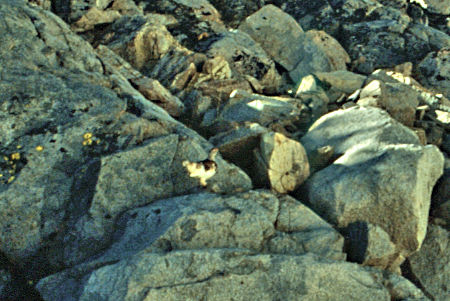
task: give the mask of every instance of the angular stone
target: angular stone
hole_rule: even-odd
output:
[[[445,48],[435,52],[431,52],[419,63],[418,68],[419,75],[418,78],[421,83],[426,87],[434,90],[443,94],[445,97],[450,98],[450,64],[448,63],[450,60],[450,48]]]
[[[418,138],[414,133],[391,119],[379,109],[353,107],[349,109],[328,114],[319,119],[301,140],[308,152],[322,146],[329,145],[334,148],[337,159],[329,166],[314,174],[306,183],[308,194],[308,204],[326,220],[339,227],[345,227],[354,221],[365,221],[380,227],[389,234],[391,240],[404,257],[419,249],[425,236],[432,188],[442,174],[443,166],[443,156],[435,146],[419,147]],[[339,120],[345,120],[342,124]],[[298,198],[302,200],[300,193]]]
[[[448,231],[438,226],[429,224],[427,235],[420,250],[408,258],[410,265],[411,271],[415,277],[419,280],[424,289],[436,300],[448,300],[450,297],[449,287],[450,279],[450,236]]]
[[[339,71],[327,72],[317,72],[313,74],[321,81],[329,85],[334,89],[341,92],[345,93],[350,94],[361,88],[366,78],[365,76],[348,71],[344,70],[337,70]]]
[[[347,244],[347,249],[348,259],[353,262],[376,267],[383,269],[390,268],[391,270],[399,268],[399,265],[403,262],[395,262],[396,266],[392,266],[392,265],[397,257],[395,245],[391,241],[389,236],[381,227],[364,222],[355,222],[348,225],[345,230],[346,237],[349,237]]]
[[[141,7],[137,6],[135,2],[132,0],[115,0],[110,8],[117,11],[122,15],[143,15],[143,11]]]
[[[246,33],[240,30],[233,30],[221,34],[208,48],[207,53],[213,57],[220,56],[224,57],[227,61],[232,69],[239,74],[253,78],[261,85],[263,90],[272,93],[278,90],[279,86],[281,83],[281,78],[275,66],[274,62],[268,55],[265,50]]]
[[[147,252],[163,252],[187,249],[241,248],[263,253],[282,254],[304,254],[308,252],[314,253],[326,258],[341,260],[346,259],[343,250],[344,239],[340,234],[304,205],[289,196],[276,196],[268,191],[260,190],[226,196],[208,193],[186,195],[174,198],[161,200],[139,208],[130,210],[122,215],[116,226],[115,239],[114,243],[97,256],[96,262],[107,262],[113,260],[124,259],[143,250]]]
[[[283,300],[306,300],[325,299],[331,296],[339,296],[337,300],[384,300],[399,299],[420,300],[426,299],[422,292],[404,278],[377,270],[364,268],[354,264],[338,261],[324,260],[310,254],[299,256],[256,255],[247,251],[218,249],[214,250],[191,250],[177,251],[161,254],[143,252],[125,260],[103,266],[64,271],[41,280],[37,286],[44,300],[63,300],[76,295],[77,300],[92,300],[101,296],[108,296],[120,301],[130,295],[138,295],[149,300],[209,299],[226,300],[233,298],[240,300],[266,299],[273,300],[279,298]],[[78,279],[86,279],[83,283]],[[320,282],[320,290],[316,289]]]
[[[102,25],[106,24],[111,23],[119,18],[120,18],[120,13],[116,11],[112,10],[105,11],[100,9],[96,7],[92,7],[77,21],[73,25],[75,32],[82,32],[94,29],[95,25]]]
[[[293,70],[300,60],[300,56],[303,50],[303,46],[301,42],[304,38],[304,32],[295,19],[285,13],[274,5],[267,5],[247,18],[239,25],[239,29],[247,33],[257,42],[258,42],[271,57],[289,71]]]
[[[281,232],[270,239],[269,246],[270,252],[275,253],[298,254],[305,252],[311,252],[326,258],[337,260],[345,260],[346,256],[342,253],[343,243],[343,237],[327,223],[306,206],[287,195],[279,197],[280,203],[280,208],[276,224],[276,229]]]
[[[446,1],[438,0],[412,0],[411,2],[419,4],[421,7],[432,13],[444,15],[449,15],[450,13],[450,7]]]
[[[179,43],[171,34],[164,25],[158,24],[154,24],[143,19],[138,23],[126,18],[122,18],[115,22],[112,28],[114,32],[113,39],[103,42],[112,50],[130,63],[139,70],[152,60],[160,59],[170,51],[176,49],[189,52],[183,47]]]
[[[342,47],[338,41],[324,31],[314,30],[310,30],[306,32],[306,37],[310,38],[326,56],[328,59],[330,71],[345,70],[347,69],[347,64],[351,63],[351,60],[345,49]],[[317,66],[316,69],[323,68],[322,66]]]
[[[184,105],[177,97],[173,95],[163,86],[156,80],[151,79],[144,77],[145,78],[134,79],[130,81],[136,86],[137,90],[143,94],[147,99],[155,103],[167,111],[171,116],[178,117],[183,113],[184,109]]]
[[[256,170],[260,171],[259,175],[263,178],[256,182],[265,182],[269,183],[271,188],[280,193],[285,193],[293,191],[307,179],[310,173],[308,159],[305,151],[302,145],[298,142],[287,138],[281,133],[267,133],[262,135],[259,149],[254,151],[256,158]]]
[[[419,104],[419,93],[412,88],[404,84],[398,83],[385,83],[379,80],[375,80],[370,82],[361,90],[360,99],[357,103],[362,105],[364,102],[364,98],[368,97],[374,99],[374,100],[370,105],[379,107],[386,110],[393,118],[407,126],[413,126],[416,118],[416,108]]]
[[[261,135],[268,132],[268,129],[263,127],[256,123],[249,123],[241,127],[225,132],[220,133],[210,138],[209,141],[214,145],[219,148],[220,152],[225,159],[235,164],[247,172],[251,171],[254,166],[253,154],[253,150],[259,146]]]
[[[390,117],[388,113],[378,108],[366,107],[354,107],[349,109],[335,111],[323,116],[312,125],[305,136],[302,137],[300,141],[307,151],[309,153],[321,147],[329,145],[333,148],[337,158],[356,145],[368,144],[372,141],[378,141],[383,144],[419,144],[418,137],[409,129]]]
[[[206,126],[210,126],[216,123],[228,123],[226,124],[252,122],[258,123],[263,126],[267,126],[273,123],[277,120],[291,121],[296,120],[301,113],[301,105],[298,99],[282,97],[269,97],[240,90],[236,90],[231,93],[228,103],[224,106],[219,115],[213,120],[209,121],[204,119],[203,124]]]

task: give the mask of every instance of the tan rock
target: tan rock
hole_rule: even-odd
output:
[[[299,142],[292,140],[279,133],[272,133],[262,135],[259,151],[254,151],[257,160],[256,164],[260,166],[257,169],[266,171],[263,177],[266,177],[272,189],[280,193],[286,193],[294,190],[308,178],[309,174],[309,165],[305,150]]]
[[[96,25],[111,23],[120,17],[120,13],[116,11],[112,10],[105,11],[98,8],[94,6],[92,7],[76,22],[73,25],[75,32],[82,32],[94,29]]]
[[[171,116],[177,117],[181,115],[184,109],[184,104],[175,96],[157,81],[146,77],[136,79],[132,79],[131,82],[136,86],[138,91],[142,93],[147,99],[155,103],[159,106],[166,110]]]
[[[346,64],[350,64],[351,60],[345,49],[342,47],[338,41],[324,31],[314,30],[310,30],[306,32],[306,36],[311,39],[328,58],[330,64],[333,71],[338,70],[346,70],[347,68]]]

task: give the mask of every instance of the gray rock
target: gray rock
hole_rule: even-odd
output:
[[[228,103],[223,107],[216,119],[208,120],[205,115],[202,125],[206,127],[222,123],[230,126],[234,123],[254,122],[264,126],[269,126],[277,120],[282,120],[286,122],[297,120],[301,112],[302,103],[298,100],[293,98],[280,97],[280,98],[249,93],[241,90],[235,90],[230,96]]]
[[[391,6],[396,8],[399,9],[407,7],[408,3],[408,0],[379,0],[377,1],[385,6]]]
[[[343,46],[349,50],[349,54],[353,61],[353,66],[354,70],[368,75],[376,69],[391,67],[410,60],[405,54],[404,50],[406,42],[402,35],[405,29],[403,25],[393,20],[378,20],[351,24],[345,24],[343,28],[343,32],[346,43]]]
[[[127,62],[117,55],[107,47],[102,45],[99,45],[96,50],[101,59],[106,71],[116,75],[119,77],[124,77],[123,82],[127,80],[145,97],[149,100],[155,103],[167,111],[171,116],[178,117],[184,112],[184,105],[177,97],[173,95],[163,86],[156,80],[153,80],[144,76]]]
[[[52,5],[51,0],[26,0],[32,5],[36,5],[41,7],[46,10],[50,10]]]
[[[281,78],[272,59],[267,54],[263,48],[257,43],[246,33],[240,30],[234,30],[223,33],[213,41],[208,47],[207,54],[208,54],[214,57],[218,55],[223,56],[227,61],[232,69],[235,73],[253,78],[261,85],[263,90],[267,92],[272,92],[277,91],[281,83]]]
[[[137,209],[130,210],[123,214],[114,226],[112,234],[114,241],[109,247],[99,253],[88,261],[96,265],[126,258],[144,250],[148,252],[166,252],[175,250],[188,249],[241,248],[263,253],[284,254],[303,254],[309,252],[316,253],[323,257],[339,260],[346,259],[343,250],[343,239],[340,234],[304,205],[289,196],[277,197],[267,191],[251,191],[230,196],[222,196],[215,194],[200,194],[186,195],[170,199],[161,200]]]
[[[431,210],[430,215],[434,218],[435,222],[439,220],[439,224],[444,227],[448,230],[450,229],[450,212],[449,208],[450,204],[450,190],[447,188],[450,187],[450,170],[448,161],[450,161],[447,157],[446,162],[446,167],[442,176],[438,181],[433,191]]]
[[[378,80],[374,80],[369,82],[361,91],[357,104],[364,106],[366,104],[379,107],[385,110],[396,120],[407,126],[413,126],[416,118],[416,108],[419,104],[419,93],[415,90],[407,85],[400,83],[385,83]]]
[[[52,10],[64,20],[69,23],[73,23],[83,17],[89,9],[95,8],[100,10],[104,10],[110,5],[113,0],[72,0],[68,1],[54,1],[52,8]]]
[[[0,88],[0,113],[1,124],[0,136],[1,154],[8,159],[0,167],[0,213],[0,248],[3,254],[20,268],[26,266],[31,279],[39,278],[47,271],[76,263],[94,254],[108,243],[114,217],[124,210],[145,202],[145,194],[164,197],[171,195],[143,184],[135,193],[127,188],[130,172],[153,180],[155,184],[165,185],[173,195],[181,194],[200,185],[189,176],[180,159],[203,160],[212,145],[195,132],[170,117],[164,110],[145,99],[107,59],[103,62],[90,45],[70,31],[66,24],[50,12],[26,5],[24,1],[11,2],[0,0],[0,16],[3,21],[0,26],[1,79]],[[244,191],[251,188],[251,180],[239,169],[219,157],[217,161],[219,171],[216,175],[214,189],[220,192]],[[166,178],[155,179],[155,170],[129,170],[134,166],[152,166],[152,160],[142,153],[144,149],[155,154],[162,151],[157,157],[162,162],[173,163],[176,168],[167,173],[157,167]],[[110,180],[124,187],[118,190],[121,197],[107,205],[108,192],[104,190]],[[113,162],[125,168],[119,170],[106,163]],[[157,141],[172,141],[166,145],[157,147]],[[134,74],[133,69],[124,67],[124,74]],[[143,195],[140,201],[133,199],[137,194]],[[17,47],[26,44],[30,47]]]
[[[217,134],[209,139],[212,144],[219,148],[220,152],[225,159],[235,164],[244,170],[249,174],[254,166],[253,154],[253,150],[258,147],[262,133],[263,134],[270,131],[256,123],[248,123],[241,127]]]
[[[336,158],[333,158],[334,153],[334,149],[331,145],[326,145],[310,151],[308,155],[308,159],[310,166],[310,173],[312,174],[319,170],[324,168],[333,162],[332,161]]]
[[[303,51],[301,42],[304,38],[304,31],[292,17],[285,13],[274,5],[267,5],[245,19],[240,25],[239,30],[247,33],[278,63],[289,71],[293,70],[300,60],[300,56]]]
[[[290,139],[279,133],[269,132],[266,128],[262,127],[255,123],[251,123],[236,129],[225,132],[210,138],[210,141],[219,147],[224,156],[247,172],[252,178],[253,183],[260,187],[268,186],[280,193],[284,193],[295,190],[309,175],[309,168],[308,159],[304,150],[300,143]]]
[[[148,74],[149,78],[157,79],[161,84],[169,89],[173,93],[177,93],[184,89],[195,76],[197,72],[197,65],[203,64],[208,58],[203,54],[187,52],[182,49],[178,51],[173,51],[165,55],[152,66],[151,72],[146,72],[144,69],[144,74]]]
[[[448,286],[450,282],[450,255],[449,232],[439,226],[429,225],[427,235],[420,250],[408,258],[410,265],[411,271],[420,282],[426,292],[430,294],[435,300],[448,300],[450,297]]]
[[[177,251],[166,254],[159,254],[143,252],[124,260],[88,270],[65,271],[41,280],[37,286],[44,300],[92,300],[98,298],[121,300],[131,295],[137,300],[151,299],[157,300],[200,299],[214,299],[227,300],[233,298],[237,300],[248,300],[252,299],[271,300],[278,298],[285,300],[320,300],[330,298],[337,300],[361,299],[368,300],[390,300],[398,297],[411,300],[426,300],[422,293],[405,279],[397,276],[385,275],[380,271],[362,268],[354,264],[320,259],[310,254],[302,256],[288,256],[258,255],[240,250],[195,250]],[[316,289],[320,282],[320,290]]]
[[[445,15],[449,15],[450,13],[450,7],[444,2],[446,1],[434,0],[414,0],[410,2],[419,4],[421,7],[432,13]]]
[[[367,141],[374,140],[386,145],[393,144],[414,144],[419,145],[418,137],[410,130],[393,119],[384,111],[380,109],[368,107],[354,107],[347,110],[340,110],[327,114],[314,123],[306,135],[302,137],[300,141],[305,148],[308,154],[313,151],[321,147],[329,145],[333,147],[336,158],[342,155],[356,145],[368,144]],[[339,122],[344,119],[346,122]],[[367,135],[370,131],[371,135]]]
[[[334,12],[332,7],[328,1],[322,0],[315,1],[295,0],[276,0],[271,2],[282,9],[285,12],[291,15],[301,26],[305,30],[315,29],[324,30],[328,33],[334,35],[334,31],[339,27],[339,21],[333,16]]]
[[[222,19],[230,28],[234,28],[238,27],[242,20],[243,20],[248,16],[256,11],[263,6],[265,1],[255,0],[210,0],[209,2],[220,12]]]
[[[274,5],[266,5],[245,20],[239,27],[239,29],[249,34],[275,61],[288,70],[290,76],[294,82],[298,82],[302,77],[316,71],[333,71],[342,68],[348,58],[345,52],[340,46],[336,49],[337,42],[330,36],[323,32],[315,31],[305,33],[295,20]],[[330,57],[332,46],[334,51],[339,50],[339,57],[334,53]],[[345,58],[343,63],[340,57]]]
[[[407,30],[415,35],[415,36],[423,38],[425,40],[427,40],[432,50],[439,50],[443,48],[450,47],[450,36],[443,32],[439,30],[432,27],[421,24],[412,24]]]
[[[374,1],[358,1],[350,0],[346,1],[341,1],[335,8],[336,12],[341,12],[336,17],[343,23],[343,30],[338,39],[348,51],[353,61],[353,69],[368,74],[379,68],[390,68],[402,63],[409,61],[414,63],[420,60],[431,50],[436,50],[437,45],[443,45],[448,42],[448,38],[444,33],[434,29],[430,29],[426,26],[412,23],[410,17],[401,10],[387,6],[383,6]],[[414,52],[409,50],[414,48]]]
[[[192,1],[176,0],[158,0],[144,3],[144,13],[155,13],[174,16],[176,20],[176,24],[172,24],[171,31],[174,37],[185,47],[191,50],[193,50],[199,47],[204,37],[214,36],[227,31],[221,19],[220,13],[218,11],[211,3],[206,0],[196,0]]]
[[[446,149],[449,105],[445,88],[445,52],[450,41],[445,16],[436,13],[434,1],[422,1],[425,8],[405,0],[282,1],[202,0],[159,0],[155,1],[111,0],[0,0],[0,163],[0,300],[39,299],[34,283],[45,300],[203,299],[322,300],[427,300],[413,284],[388,271],[399,273],[400,262],[421,246],[427,223],[448,227],[447,174],[433,187],[441,172],[442,157],[435,146],[421,146],[428,142]],[[445,265],[446,256],[435,250],[449,239],[430,228],[421,257],[408,275],[431,298],[445,292],[439,272],[431,279],[421,266],[428,265],[433,272]],[[306,153],[290,158],[289,153],[301,150],[299,139],[305,146],[312,176],[293,193],[305,204],[283,194],[297,187],[306,175],[296,165],[306,166]],[[356,100],[380,106],[405,124],[416,126],[413,133],[378,109],[357,107]],[[361,93],[363,82],[379,81],[381,93],[378,99],[367,88]],[[324,117],[305,134],[311,123],[338,106],[355,108],[340,110]],[[393,68],[362,76],[345,71],[347,67],[366,74],[379,67]],[[347,259],[387,270],[381,271],[343,261]],[[252,182],[273,190],[251,191]],[[429,90],[424,88],[410,76],[416,76]],[[427,213],[433,188],[430,218]],[[61,16],[70,26],[53,14]]]
[[[401,256],[405,257],[419,249],[425,236],[432,188],[442,174],[443,164],[443,156],[435,146],[419,147],[417,137],[413,132],[394,121],[379,109],[353,107],[349,109],[328,114],[319,119],[301,140],[308,152],[328,144],[333,147],[337,158],[330,166],[315,173],[306,183],[309,205],[326,220],[339,227],[347,227],[351,222],[363,221],[378,226],[387,233]],[[337,120],[346,120],[341,123]],[[298,198],[302,200],[301,193]]]
[[[268,247],[269,253],[294,254],[302,254],[307,252],[314,253],[324,258],[329,258],[335,260],[345,260],[346,256],[342,251],[343,243],[343,237],[310,209],[301,203],[289,196],[279,196],[280,204],[276,225],[276,235],[269,240]]]
[[[312,40],[314,44],[318,46],[319,50],[323,52],[327,56],[328,62],[330,66],[330,71],[345,70],[347,69],[347,64],[349,64],[351,60],[345,49],[340,45],[338,41],[324,31],[312,30],[306,31],[306,36]],[[323,68],[322,66],[313,66],[318,69]]]
[[[21,65],[30,69],[35,70],[40,67],[60,68],[62,65],[66,69],[91,72],[102,72],[102,66],[89,44],[70,30],[69,26],[51,12],[37,8],[32,6],[24,5],[24,1],[3,1],[0,5],[0,18],[5,21],[0,25],[1,36],[0,65],[5,67],[9,65],[8,62],[13,62],[21,61]],[[20,18],[13,17],[19,15],[19,11],[23,12]],[[27,47],[21,47],[25,44],[30,45]]]
[[[136,79],[132,79],[131,82],[143,96],[152,101],[167,111],[171,116],[175,117],[179,117],[183,112],[185,107],[182,101],[177,97],[173,95],[163,86],[156,80],[150,79],[146,77]]]
[[[350,94],[362,87],[366,79],[365,76],[348,71],[344,70],[338,70],[340,71],[328,72],[319,72],[313,73],[318,79],[326,84],[331,86],[331,88],[337,91],[345,93]]]
[[[169,135],[149,141],[143,146],[102,158],[100,169],[93,197],[85,216],[77,221],[74,233],[75,237],[66,243],[67,260],[72,263],[74,258],[78,260],[92,255],[101,250],[108,242],[113,229],[113,224],[118,215],[129,209],[148,204],[158,199],[162,199],[175,195],[184,194],[200,186],[198,180],[191,178],[182,163],[186,159],[193,162],[205,159],[206,155],[200,145],[186,139],[182,140],[175,135]],[[219,193],[228,193],[247,190],[251,188],[251,182],[247,175],[237,168],[228,168],[229,165],[218,157],[216,160],[218,172],[208,181],[209,189]],[[96,245],[86,250],[85,246],[92,240],[96,241]]]
[[[143,15],[143,11],[142,6],[138,6],[133,0],[115,0],[112,4],[111,9],[118,11],[121,15]]]
[[[422,60],[418,66],[418,70],[419,74],[418,79],[425,87],[441,92],[445,97],[450,98],[450,67],[448,62],[450,58],[450,48],[445,48],[439,51],[430,53]]]

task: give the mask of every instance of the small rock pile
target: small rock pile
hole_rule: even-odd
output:
[[[249,1],[223,0],[84,0],[80,1],[0,0],[0,201],[0,300],[445,300],[449,300],[450,266],[450,5],[435,0]]]

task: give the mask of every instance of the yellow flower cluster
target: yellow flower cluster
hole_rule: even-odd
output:
[[[9,165],[9,169],[8,172],[10,175],[8,179],[7,179],[5,183],[8,184],[12,182],[15,178],[14,174],[15,174],[17,166],[16,165],[16,161],[20,160],[21,156],[19,152],[14,152],[16,153],[12,153],[9,157],[7,156],[3,156],[4,161],[6,161],[6,164]],[[5,176],[4,175],[0,173],[0,178],[2,178]],[[20,146],[16,147],[19,149],[22,147]]]
[[[98,145],[100,141],[101,140],[93,136],[94,135],[90,132],[86,132],[83,136],[83,143],[82,141],[83,146],[88,146],[92,145],[94,141],[95,141]]]

